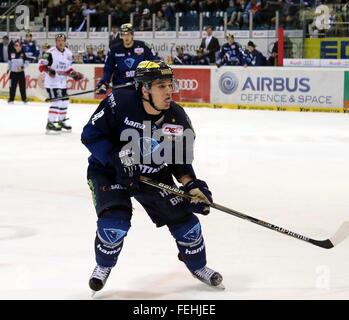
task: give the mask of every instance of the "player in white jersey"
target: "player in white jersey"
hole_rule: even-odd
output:
[[[72,68],[73,58],[73,54],[66,46],[66,36],[63,34],[57,34],[55,38],[56,46],[46,51],[39,63],[39,68],[40,72],[45,72],[44,85],[48,93],[50,98],[61,98],[67,96],[67,76],[71,77],[77,81],[82,79],[83,75]],[[68,103],[68,99],[57,100],[52,102],[48,114],[48,120],[46,128],[47,133],[58,133],[63,130],[71,131],[71,126],[66,124],[66,118]]]

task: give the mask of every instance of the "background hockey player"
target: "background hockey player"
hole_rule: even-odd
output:
[[[17,85],[18,83],[20,91],[21,97],[23,102],[27,102],[25,74],[24,69],[29,65],[29,61],[26,55],[23,51],[21,43],[19,40],[14,42],[14,51],[11,51],[9,55],[8,65],[8,69],[10,81],[9,103],[13,103],[16,93]]]
[[[249,41],[247,45],[247,48],[243,54],[243,59],[242,59],[244,67],[245,66],[265,66],[267,65],[267,61],[263,54],[259,51],[256,49],[256,45],[251,41]]]
[[[67,76],[71,77],[75,80],[79,80],[83,78],[82,74],[76,71],[71,67],[73,60],[72,52],[65,46],[66,38],[64,34],[57,34],[55,38],[55,47],[50,48],[43,56],[39,63],[39,68],[40,72],[45,72],[44,85],[48,93],[50,98],[61,98],[67,95]],[[68,103],[68,99],[62,99],[51,103],[48,114],[48,120],[46,128],[48,133],[59,133],[62,129],[68,131],[72,129],[66,122],[67,118],[66,118]]]
[[[131,197],[133,196],[143,207],[153,222],[159,227],[166,225],[176,242],[179,252],[178,258],[183,261],[193,276],[211,286],[220,286],[223,277],[217,272],[207,267],[205,245],[199,220],[193,212],[201,214],[208,214],[212,195],[205,181],[197,179],[190,156],[183,158],[181,164],[170,160],[180,149],[184,155],[193,153],[193,149],[195,134],[185,110],[171,100],[176,85],[171,67],[161,61],[143,61],[138,66],[135,73],[136,90],[119,89],[115,90],[103,100],[82,132],[82,141],[92,154],[89,159],[88,176],[88,183],[92,192],[98,218],[95,244],[96,266],[88,284],[94,292],[102,289],[112,269],[116,265],[124,240],[131,225],[132,210]],[[184,190],[197,197],[194,203],[140,183],[139,179],[140,175],[145,176],[170,185],[174,185],[173,176],[182,184]],[[161,138],[155,139],[153,132],[164,132],[164,150],[171,150],[171,154],[166,162],[155,162],[154,157],[156,152],[161,149],[160,142]],[[139,135],[130,148],[121,140],[120,134],[127,129]],[[193,139],[183,136],[184,132],[189,133]],[[145,163],[145,159],[150,161]]]
[[[240,44],[236,42],[235,43],[234,35],[233,35],[229,33],[226,37],[227,41],[226,43],[222,45],[221,49],[218,56],[217,63],[216,63],[218,67],[223,66],[237,66],[242,65],[242,55],[243,57],[242,51],[243,51]]]
[[[190,54],[186,53],[184,53],[184,46],[182,46],[178,45],[177,47],[176,45],[176,55],[173,59],[173,64],[178,65],[190,65],[191,63],[192,58]]]
[[[196,54],[193,58],[192,56],[192,65],[209,65],[210,63],[210,61],[207,55],[204,54],[204,50],[203,48],[199,48],[196,50]]]
[[[32,35],[31,33],[27,33],[25,37],[25,39],[22,44],[23,50],[30,61],[32,63],[37,63],[40,54],[40,50],[36,43],[36,41],[32,39]]]
[[[129,83],[134,81],[134,73],[136,68],[141,61],[148,60],[155,60],[157,55],[142,41],[134,40],[134,32],[132,24],[128,23],[121,26],[121,35],[122,41],[113,46],[109,49],[105,63],[103,78],[97,83],[97,93],[106,93],[112,76],[112,85],[119,85]]]

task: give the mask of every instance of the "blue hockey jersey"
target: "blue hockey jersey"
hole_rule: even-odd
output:
[[[193,159],[193,149],[195,134],[189,118],[182,107],[174,102],[170,103],[170,108],[157,116],[146,113],[141,98],[135,90],[119,89],[109,94],[101,103],[83,129],[81,140],[91,153],[89,160],[90,166],[101,169],[106,168],[113,168],[111,161],[111,155],[122,150],[131,150],[139,155],[139,163],[143,175],[150,175],[159,173],[166,168],[178,179],[186,174],[196,178],[191,164]]]
[[[134,77],[135,70],[138,65],[141,61],[148,60],[156,60],[157,58],[155,53],[142,41],[135,40],[134,45],[130,48],[125,48],[122,42],[117,44],[110,48],[106,59],[104,69],[104,74],[101,83],[109,83],[111,76],[113,85],[118,85],[127,83],[133,81]]]

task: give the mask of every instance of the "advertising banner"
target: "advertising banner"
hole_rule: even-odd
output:
[[[25,69],[26,84],[27,96],[36,98],[40,100],[43,100],[48,97],[46,90],[43,86],[43,75],[39,72],[37,64],[30,64],[28,68]],[[68,94],[78,93],[89,90],[93,89],[95,81],[94,76],[94,66],[92,65],[75,64],[74,69],[80,72],[84,75],[84,79],[77,81],[73,80],[72,78],[68,78],[67,85],[68,90],[69,90]],[[0,63],[0,96],[8,96],[10,82],[9,78],[9,74],[7,72],[7,63]],[[87,94],[81,95],[78,97],[85,98],[93,98],[93,94]],[[17,88],[17,97],[19,94],[19,88]]]
[[[349,38],[310,38],[304,40],[304,58],[309,59],[349,59]]]
[[[251,68],[237,67],[233,68],[223,67],[212,71],[211,103],[222,103],[269,106],[291,106],[330,108],[343,108],[343,96],[338,92],[343,92],[344,88],[343,77],[343,71],[335,69],[304,69],[300,74],[299,70],[292,68],[282,68],[282,73],[280,68],[266,67],[258,67]]]
[[[211,71],[210,67],[195,68],[185,67],[174,67],[175,76],[179,84],[180,89],[179,93],[174,94],[174,100],[178,101],[193,102],[204,102],[209,103],[211,99]]]

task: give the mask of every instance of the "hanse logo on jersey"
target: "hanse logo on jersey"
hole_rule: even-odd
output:
[[[177,79],[177,81],[179,85],[179,90],[194,91],[198,89],[199,85],[198,81],[195,79]]]
[[[183,135],[183,126],[179,125],[177,125],[169,124],[165,123],[162,128],[162,133],[166,135],[181,136]]]
[[[144,48],[138,47],[139,48],[135,48],[134,51],[137,55],[139,55],[143,54],[144,50]]]

